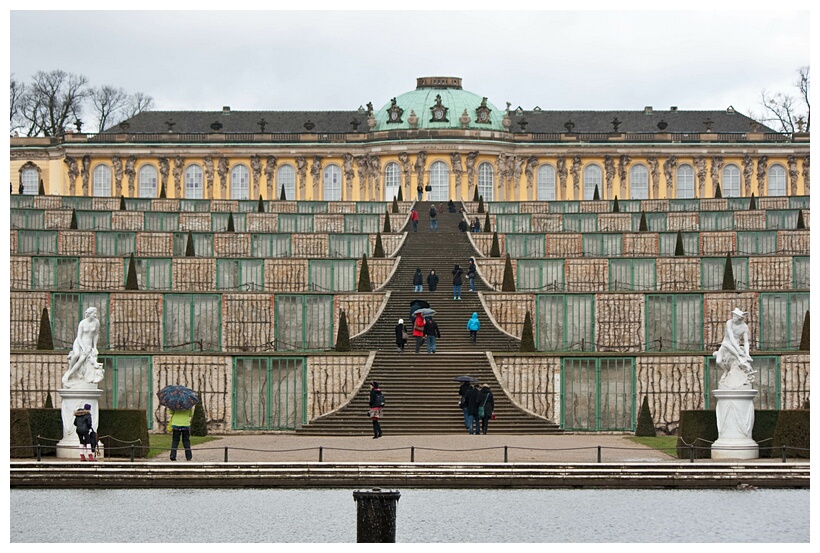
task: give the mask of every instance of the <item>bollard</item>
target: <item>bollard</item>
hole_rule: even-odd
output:
[[[415,462],[415,456],[414,454],[415,450],[414,446],[411,446],[411,457],[410,462]]]
[[[36,447],[36,459],[39,463],[41,460],[41,445],[38,443]]]
[[[322,462],[323,460],[323,448],[321,445],[319,448],[319,462]]]
[[[130,462],[132,462],[132,464],[135,460],[135,445],[133,444],[131,444],[130,455]]]
[[[601,452],[601,445],[597,446],[597,461],[600,465],[602,459]]]
[[[401,493],[397,491],[384,491],[378,488],[374,488],[370,490],[361,490],[352,492],[357,505],[357,543],[395,543],[397,503]]]
[[[508,446],[505,445],[504,448],[504,463],[507,463],[508,461]]]
[[[693,444],[691,445],[690,446],[690,463],[694,463],[695,456],[694,451],[694,444]]]
[[[786,445],[782,446],[782,462],[785,463],[786,461]]]
[[[229,449],[230,448],[226,447],[224,449],[224,462],[227,463],[229,458]]]

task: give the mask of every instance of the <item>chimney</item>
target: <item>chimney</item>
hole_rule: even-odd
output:
[[[652,106],[645,106],[644,111],[645,114],[650,115],[653,113],[653,109]]]
[[[223,106],[222,111],[224,116],[225,115],[229,115],[231,110],[230,111],[230,106]]]
[[[678,110],[678,106],[671,106],[670,109],[670,111],[675,112]]]

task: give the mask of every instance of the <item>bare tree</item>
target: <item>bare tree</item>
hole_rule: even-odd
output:
[[[9,105],[10,109],[10,134],[15,132],[22,126],[21,117],[22,103],[26,90],[26,85],[23,83],[16,80],[12,74],[10,81],[10,101]]]
[[[153,98],[141,92],[138,92],[131,95],[128,99],[126,107],[124,109],[124,115],[126,119],[133,117],[139,113],[153,109]]]
[[[799,78],[795,85],[799,91],[799,98],[782,92],[770,93],[765,90],[761,92],[761,104],[764,109],[764,114],[759,118],[762,122],[774,124],[780,132],[791,134],[795,132],[810,132],[810,66],[805,66],[798,69]]]
[[[89,93],[86,76],[71,74],[61,70],[55,70],[47,73],[40,71],[36,73],[22,98],[21,118],[26,126],[28,136],[44,135],[49,136],[58,136],[64,133],[68,123],[74,121],[81,123],[79,119],[82,112],[82,105]]]
[[[128,94],[123,88],[119,88],[109,85],[104,85],[91,90],[90,97],[98,123],[98,132],[102,132],[111,120],[117,118],[120,112],[127,106],[128,98]]]

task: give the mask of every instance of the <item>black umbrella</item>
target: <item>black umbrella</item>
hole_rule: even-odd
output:
[[[178,385],[169,385],[160,390],[157,394],[160,404],[172,410],[185,410],[194,407],[199,401],[197,394],[192,390],[184,386]]]
[[[464,382],[476,382],[479,380],[473,377],[464,375],[465,376],[458,376],[452,379],[455,381]]]

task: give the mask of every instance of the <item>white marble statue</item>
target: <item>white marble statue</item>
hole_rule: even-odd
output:
[[[719,367],[724,371],[719,380],[718,389],[734,390],[741,389],[750,389],[754,380],[754,371],[751,366],[752,360],[749,354],[750,341],[748,327],[743,319],[747,313],[735,308],[732,313],[732,317],[726,324],[726,329],[724,337],[718,350],[713,354]]]
[[[85,312],[85,318],[79,323],[76,337],[68,357],[69,368],[62,378],[64,388],[97,388],[96,384],[103,380],[104,372],[102,364],[97,362],[98,351],[97,346],[100,324],[97,318],[97,308],[89,307]]]

